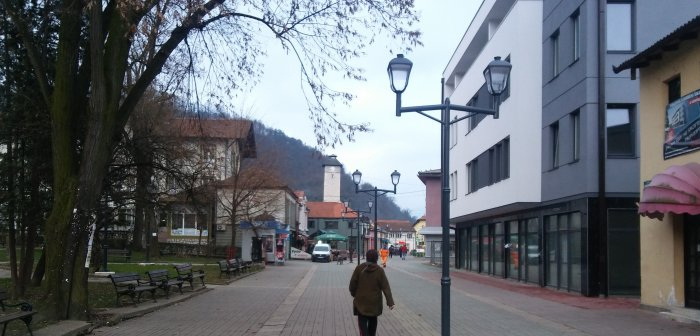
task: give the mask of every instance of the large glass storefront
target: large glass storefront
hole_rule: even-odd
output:
[[[553,215],[544,217],[546,241],[545,245],[546,257],[546,285],[554,288],[571,291],[581,291],[581,272],[582,268],[581,261],[581,228],[581,216],[579,212]]]
[[[567,291],[581,291],[582,275],[582,225],[580,212],[543,216],[544,224],[542,229],[539,218],[531,218],[477,225],[460,230],[462,249],[461,267],[472,271],[520,281],[543,285]]]
[[[540,259],[541,252],[539,220],[535,217],[530,219],[518,220],[479,225],[460,230],[461,247],[461,268],[481,273],[539,284],[540,278]]]
[[[541,207],[537,207],[517,213],[513,212],[497,217],[475,219],[456,223],[459,240],[458,262],[455,267],[500,278],[529,283],[564,291],[576,292],[589,296],[605,294],[618,295],[639,295],[639,217],[633,205],[638,200],[633,198],[607,198],[607,220],[604,227],[598,219],[597,199],[588,198]],[[607,244],[605,250],[598,247],[601,240]],[[601,274],[600,269],[606,269],[605,274]]]

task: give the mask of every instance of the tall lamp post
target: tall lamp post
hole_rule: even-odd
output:
[[[377,224],[377,218],[378,208],[377,197],[385,194],[390,193],[396,194],[396,187],[399,182],[400,178],[400,173],[395,170],[391,175],[391,181],[393,185],[393,190],[383,189],[379,189],[375,186],[374,188],[370,189],[360,189],[359,184],[361,183],[362,173],[357,169],[352,175],[353,181],[356,187],[356,193],[362,192],[365,193],[372,194],[374,202],[373,202],[375,207],[374,212],[374,249],[378,251],[378,246],[377,233],[378,229]]]
[[[396,116],[409,112],[416,112],[439,123],[441,127],[441,174],[442,188],[441,203],[442,249],[441,307],[441,335],[446,336],[450,335],[450,287],[449,266],[449,195],[450,191],[448,175],[449,163],[449,136],[450,125],[470,117],[480,114],[492,115],[494,119],[498,119],[500,96],[506,89],[512,65],[496,56],[483,72],[486,82],[486,86],[490,94],[496,98],[495,109],[482,108],[470,106],[456,105],[451,104],[449,98],[444,98],[443,104],[405,107],[401,107],[401,95],[407,86],[412,66],[412,62],[400,54],[389,62],[387,69],[392,90],[396,95]],[[466,116],[450,120],[450,110],[468,112]],[[439,119],[425,113],[427,111],[441,111],[441,118]]]
[[[349,210],[349,202],[345,201],[344,204],[345,210],[344,208],[343,214],[348,213],[355,213],[357,216],[357,241],[356,243],[357,247],[356,252],[357,250],[357,255],[358,265],[360,262],[361,255],[360,242],[361,219],[361,215],[364,213],[367,214],[371,212],[373,205],[373,201],[368,201],[369,210],[366,211],[362,210]]]

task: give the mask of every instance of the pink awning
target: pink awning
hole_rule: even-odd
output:
[[[652,177],[650,183],[644,187],[639,205],[639,215],[660,219],[667,213],[686,214],[696,215],[700,214],[700,164],[692,162],[684,165],[676,166],[672,166],[660,173]]]

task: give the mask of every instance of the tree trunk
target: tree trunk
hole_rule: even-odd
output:
[[[26,285],[30,283],[32,272],[32,268],[34,264],[34,251],[36,244],[37,231],[39,226],[40,216],[40,212],[34,211],[34,209],[41,209],[40,201],[39,188],[41,178],[36,170],[32,170],[30,179],[29,190],[29,195],[28,206],[24,216],[26,225],[26,240],[24,246],[24,256],[21,261],[18,274],[19,278],[18,284],[21,296],[25,294],[26,289]]]
[[[134,144],[133,151],[134,161],[136,165],[135,207],[134,236],[132,247],[139,250],[142,250],[151,244],[146,243],[151,238],[149,230],[143,229],[153,223],[146,224],[149,218],[153,218],[152,213],[149,217],[148,212],[152,211],[150,204],[151,203],[149,191],[153,174],[153,156],[152,152],[148,147],[148,141],[140,141],[140,139],[144,139],[145,135],[141,134],[139,125],[134,125]]]
[[[43,248],[42,253],[38,261],[33,273],[31,280],[31,284],[36,287],[40,286],[45,273],[46,261],[46,257],[45,248]]]
[[[79,94],[78,77],[78,62],[74,52],[80,48],[82,1],[77,0],[69,0],[62,3],[57,57],[51,108],[52,128],[51,139],[52,143],[53,179],[53,199],[52,210],[46,224],[46,276],[45,289],[47,306],[54,309],[47,311],[48,318],[63,319],[69,315],[69,292],[68,284],[72,282],[72,265],[68,257],[74,252],[70,250],[72,246],[66,244],[70,235],[70,228],[74,211],[78,187],[77,172],[77,161],[74,144],[76,138],[75,127],[81,111],[84,111],[84,99],[76,98]]]
[[[17,275],[16,236],[15,223],[17,222],[15,209],[17,193],[15,189],[15,166],[16,162],[14,152],[14,137],[11,133],[7,148],[7,159],[9,163],[8,170],[8,174],[7,193],[9,197],[7,209],[8,231],[8,247],[11,279],[11,283],[16,285],[13,288],[13,296],[17,297],[20,293],[17,286]]]

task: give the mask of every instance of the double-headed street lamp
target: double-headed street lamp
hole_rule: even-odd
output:
[[[390,193],[396,194],[396,187],[399,182],[400,178],[400,173],[395,170],[391,175],[391,181],[393,185],[393,190],[383,189],[379,189],[375,186],[374,188],[370,189],[359,189],[359,184],[361,183],[362,173],[357,169],[352,175],[353,181],[356,186],[356,193],[362,192],[374,195],[373,196],[373,203],[375,207],[374,212],[374,249],[378,251],[378,246],[377,233],[378,229],[377,224],[377,218],[378,208],[377,197],[385,194]]]
[[[498,118],[499,98],[507,87],[511,66],[509,62],[503,61],[498,57],[491,61],[483,73],[486,81],[486,86],[490,94],[496,98],[495,109],[491,109],[451,104],[449,98],[444,98],[443,104],[433,105],[401,107],[401,95],[407,86],[412,66],[412,62],[400,54],[390,61],[387,69],[392,89],[396,94],[396,116],[409,112],[416,112],[441,124],[441,171],[442,191],[441,200],[442,254],[441,303],[441,335],[446,336],[450,334],[450,288],[449,265],[450,246],[449,229],[449,196],[450,192],[448,175],[449,163],[449,135],[450,125],[470,117],[480,114],[493,115],[494,119]],[[450,120],[450,110],[468,112],[466,116]],[[441,120],[424,113],[428,111],[437,111],[441,111]]]
[[[344,204],[345,209],[342,214],[349,213],[355,213],[357,216],[357,244],[356,242],[357,247],[356,252],[357,250],[357,255],[358,265],[360,262],[361,255],[360,242],[361,217],[363,213],[367,214],[371,212],[373,205],[373,201],[368,201],[369,210],[366,211],[362,210],[349,210],[349,202],[345,201]]]

